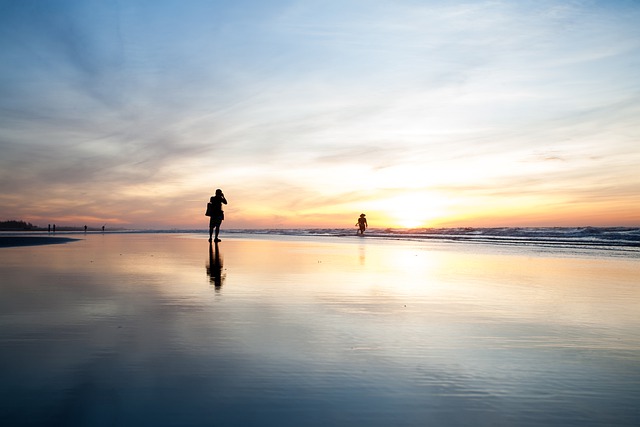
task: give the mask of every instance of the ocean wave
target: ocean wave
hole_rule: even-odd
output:
[[[640,228],[624,227],[527,227],[475,228],[466,227],[462,228],[381,229],[369,228],[365,235],[370,237],[394,239],[429,240],[439,240],[477,242],[504,244],[569,246],[596,247],[617,247],[640,248]],[[322,236],[342,237],[356,235],[355,231],[351,229],[330,228],[322,229],[240,229],[228,230],[224,232],[258,235]]]

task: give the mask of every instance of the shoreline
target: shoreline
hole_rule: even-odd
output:
[[[640,228],[634,229],[599,230],[597,233],[590,229],[586,235],[575,235],[571,230],[547,229],[542,230],[520,229],[475,229],[469,232],[457,234],[453,233],[433,233],[433,229],[420,232],[403,232],[373,229],[363,236],[346,232],[346,229],[302,229],[288,230],[274,229],[252,230],[221,230],[222,239],[294,240],[319,239],[357,242],[361,244],[365,242],[402,242],[429,245],[454,245],[464,247],[469,245],[487,247],[500,252],[525,249],[528,253],[545,254],[551,253],[557,256],[571,256],[640,258]],[[0,248],[23,247],[68,243],[77,240],[84,240],[96,235],[105,236],[129,235],[134,236],[153,235],[157,236],[178,235],[192,237],[196,236],[206,238],[208,230],[179,230],[135,230],[100,232],[59,232],[58,235],[45,232],[0,232]]]
[[[80,240],[78,239],[63,237],[28,236],[0,236],[0,248],[15,247],[35,246],[55,244],[62,244]]]

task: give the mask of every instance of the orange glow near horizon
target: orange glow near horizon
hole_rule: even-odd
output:
[[[407,191],[395,196],[383,192],[378,200],[370,193],[367,200],[324,206],[313,205],[296,211],[258,201],[248,200],[235,195],[232,191],[224,190],[231,202],[225,207],[226,217],[222,228],[354,228],[359,213],[365,213],[370,228],[502,227],[603,226],[640,226],[640,202],[629,201],[624,208],[613,202],[605,203],[575,204],[560,198],[514,196],[507,198],[471,198],[455,197],[441,192],[425,191]],[[127,207],[104,209],[100,212],[87,212],[82,215],[75,215],[57,207],[40,206],[46,212],[56,212],[52,215],[34,213],[1,220],[24,220],[42,228],[54,223],[60,226],[114,227],[153,229],[205,229],[209,220],[204,216],[204,208],[208,195],[199,200],[193,200],[188,203],[170,203],[164,200],[160,207],[149,205],[145,210],[139,205]],[[282,205],[294,204],[296,195],[291,195],[291,201],[280,201]]]
[[[370,218],[370,226],[385,228],[412,228],[425,227],[429,226],[431,222],[446,215],[447,200],[435,193],[415,191],[417,192],[405,192],[399,195],[369,201],[366,205],[367,217]]]

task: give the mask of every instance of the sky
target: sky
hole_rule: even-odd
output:
[[[49,224],[147,228],[207,228],[206,203],[217,187],[223,190],[228,201],[223,228],[353,228],[360,213],[366,213],[370,227],[631,226],[640,224],[640,0],[499,1],[365,0],[175,0],[0,0],[0,220],[20,219],[42,226]]]

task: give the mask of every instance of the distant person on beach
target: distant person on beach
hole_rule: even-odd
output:
[[[365,230],[368,226],[367,221],[365,217],[365,213],[361,214],[357,221],[357,222],[355,225],[359,227],[359,231],[362,236]]]
[[[84,225],[84,231],[86,234],[87,231],[87,227],[88,229],[87,225]]]
[[[215,242],[219,242],[222,241],[218,238],[220,226],[224,218],[224,213],[222,209],[222,204],[227,204],[227,201],[221,189],[217,189],[214,196],[211,197],[207,207],[206,216],[210,216],[209,229],[209,242],[213,241],[212,240],[212,236],[215,229]]]
[[[105,225],[103,225],[102,227],[102,231],[104,234],[105,229]]]

